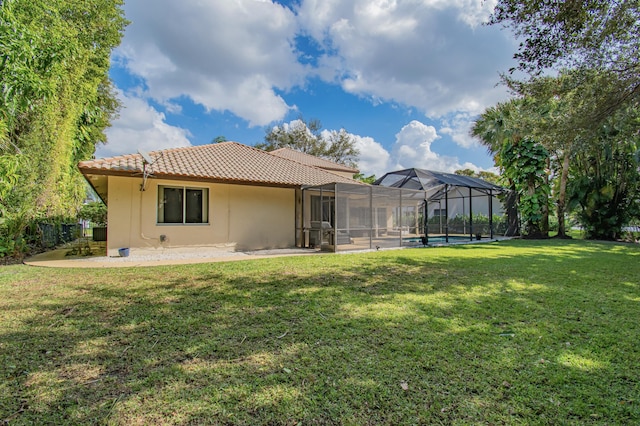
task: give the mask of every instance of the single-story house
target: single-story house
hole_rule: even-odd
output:
[[[268,152],[235,142],[212,144],[126,155],[80,162],[78,168],[108,207],[107,254],[114,257],[120,248],[211,247],[229,247],[241,250],[294,247],[304,245],[302,233],[303,209],[302,187],[340,183],[362,185],[351,178],[359,170],[285,148]]]

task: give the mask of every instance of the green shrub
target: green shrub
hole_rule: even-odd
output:
[[[100,226],[107,226],[107,208],[105,204],[101,202],[91,202],[82,206],[77,216],[81,219],[88,220],[95,225]]]

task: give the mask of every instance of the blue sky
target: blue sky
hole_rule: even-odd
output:
[[[457,168],[490,169],[494,166],[485,149],[467,134],[472,121],[487,107],[507,98],[506,89],[499,85],[499,75],[514,65],[512,57],[517,46],[508,30],[483,25],[496,2],[488,0],[215,0],[205,1],[133,0],[126,2],[125,12],[131,23],[119,48],[113,53],[111,75],[124,108],[107,133],[108,143],[98,148],[96,156],[101,157],[208,143],[217,136],[250,145],[263,141],[266,129],[299,119],[319,119],[326,130],[346,129],[354,138],[360,151],[359,166],[363,173],[381,175],[390,170],[413,167],[452,172]]]

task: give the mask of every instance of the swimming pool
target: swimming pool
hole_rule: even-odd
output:
[[[450,235],[448,238],[448,243],[464,242],[468,242],[473,240],[469,236],[457,235]],[[440,235],[436,236],[428,236],[428,244],[437,243],[447,243],[446,236]],[[403,243],[412,244],[423,244],[421,237],[412,237],[408,238],[403,238]]]

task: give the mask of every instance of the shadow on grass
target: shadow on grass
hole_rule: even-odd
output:
[[[53,271],[48,278],[27,274],[24,298],[5,305],[18,320],[2,332],[3,378],[0,418],[12,423],[125,423],[318,424],[495,423],[532,422],[536,423],[585,422],[627,423],[639,420],[637,381],[640,362],[636,341],[639,330],[638,250],[586,244],[513,242],[506,245],[475,245],[339,256],[262,260],[242,263],[100,271]],[[29,295],[30,287],[38,288],[37,294]]]

